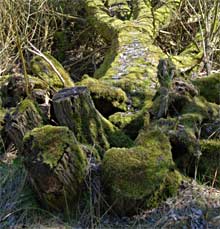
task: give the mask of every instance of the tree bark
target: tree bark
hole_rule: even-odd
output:
[[[24,136],[24,149],[22,154],[24,159],[24,164],[29,174],[33,186],[40,200],[45,207],[58,211],[64,211],[68,214],[71,211],[75,209],[82,185],[86,176],[87,168],[87,158],[80,145],[76,140],[74,134],[66,127],[61,126],[57,127],[47,125],[39,128],[34,129]]]
[[[101,114],[96,110],[87,87],[74,87],[72,88],[64,89],[55,94],[53,98],[53,102],[54,112],[57,119],[60,125],[68,126],[72,130],[76,137],[79,142],[92,145],[100,151],[106,150],[109,148],[109,144],[106,135],[103,125]]]
[[[10,113],[6,115],[5,119],[6,119],[4,130],[10,139],[15,145],[19,152],[21,152],[23,148],[23,138],[26,133],[31,130],[43,124],[43,120],[40,114],[33,101],[28,99],[25,99],[18,105],[15,111],[11,115]]]

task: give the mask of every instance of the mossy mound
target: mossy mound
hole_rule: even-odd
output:
[[[57,88],[60,89],[66,87],[71,87],[75,86],[69,75],[65,70],[61,64],[53,57],[49,54],[48,53],[44,53],[44,57],[40,56],[35,56],[31,61],[31,69],[34,75],[38,77],[44,81],[51,87]]]
[[[208,101],[202,97],[194,97],[193,99],[188,102],[185,106],[182,107],[181,114],[193,113],[197,113],[197,114],[202,116],[204,120],[205,119],[210,119],[208,120],[218,117],[219,111],[219,107],[217,104],[213,103],[206,102]]]
[[[95,106],[104,116],[108,116],[116,112],[117,111],[124,110],[124,112],[127,108],[127,104],[125,103],[129,100],[128,99],[125,92],[121,89],[107,84],[106,82],[85,76],[84,75],[84,79],[79,83],[79,85],[84,86],[86,86],[89,90],[93,99]]]
[[[160,151],[164,151],[162,152],[169,155],[171,151],[171,146],[169,140],[169,138],[159,129],[148,129],[146,130],[142,130],[139,134],[135,141],[136,145],[140,145],[148,149],[152,149],[153,151],[157,149]]]
[[[36,128],[25,135],[24,140],[24,144],[23,157],[25,166],[31,178],[32,183],[43,205],[58,211],[72,209],[75,205],[86,174],[87,163],[86,156],[80,146],[77,142],[72,132],[66,127],[56,127],[47,125],[40,128]]]
[[[216,73],[209,76],[208,77],[198,78],[192,81],[195,86],[198,87],[199,91],[201,96],[205,97],[209,102],[220,104],[220,98],[219,94],[220,90],[220,73]]]
[[[199,161],[198,165],[198,169],[199,177],[202,182],[208,182],[208,184],[212,185],[212,182],[216,187],[220,187],[220,176],[219,172],[220,162],[220,141],[219,139],[215,140],[211,140],[201,140],[200,143],[201,150],[202,154]]]
[[[170,179],[170,183],[165,184],[169,186],[171,195],[176,192],[176,177],[174,180],[174,184],[171,180],[175,177],[171,176],[167,177],[170,171],[173,169],[174,165],[168,139],[164,136],[161,135],[158,139],[154,137],[156,133],[150,137],[149,133],[148,138],[142,141],[141,140],[137,141],[143,145],[130,148],[113,148],[107,151],[104,157],[102,165],[103,175],[103,180],[106,192],[109,196],[109,200],[110,204],[113,204],[113,209],[117,211],[120,214],[132,214],[137,213],[138,209],[155,206],[161,201],[163,194],[156,193],[164,184],[165,180]],[[156,196],[159,198],[154,198],[154,202],[152,198]],[[159,141],[163,139],[163,143]]]

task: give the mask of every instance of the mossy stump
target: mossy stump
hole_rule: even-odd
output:
[[[5,122],[4,131],[6,134],[15,145],[17,149],[21,152],[23,147],[23,138],[26,133],[31,130],[43,124],[43,120],[38,109],[33,101],[29,99],[25,99],[17,106],[15,111],[12,114],[8,113],[5,117]]]
[[[24,136],[24,148],[23,152],[24,164],[29,174],[32,183],[37,193],[42,204],[46,207],[53,210],[71,212],[75,209],[81,188],[86,175],[87,163],[86,156],[75,138],[73,133],[66,127],[56,127],[47,125],[40,128],[36,128]]]
[[[100,113],[96,109],[94,105],[89,92],[86,87],[74,87],[72,88],[64,89],[55,94],[53,98],[53,102],[54,112],[57,119],[60,125],[68,126],[74,133],[78,141],[84,144],[88,144],[93,146],[100,151],[105,150],[109,148],[109,144],[107,139],[103,125],[103,121],[102,121]]]
[[[172,158],[171,149],[168,138],[161,134],[158,140],[154,132],[153,136],[148,135],[146,140],[144,136],[140,136],[138,141],[141,145],[130,148],[112,148],[106,152],[102,163],[103,179],[105,190],[109,203],[118,214],[123,215],[129,215],[138,213],[139,210],[157,206],[161,201],[169,196],[176,194],[181,178],[178,172],[174,171],[174,164]]]

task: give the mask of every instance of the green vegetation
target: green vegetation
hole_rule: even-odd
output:
[[[70,206],[73,210],[79,195],[80,187],[85,179],[87,163],[86,156],[80,146],[77,142],[72,132],[66,127],[56,127],[48,125],[39,128],[35,128],[24,136],[24,149],[23,154],[25,167],[32,176],[32,184],[35,188],[40,198],[43,205],[47,207],[58,211],[62,210],[67,211]]]
[[[29,1],[17,0],[2,0],[0,11],[0,175],[0,227],[28,227],[32,228],[45,227],[45,221],[48,227],[115,228],[116,223],[122,228],[129,227],[126,223],[132,219],[132,227],[155,228],[176,227],[216,228],[218,217],[209,222],[209,214],[213,207],[220,208],[220,203],[213,198],[214,187],[220,188],[219,162],[220,158],[220,76],[219,71],[220,23],[220,0],[207,1],[177,0],[160,1],[156,0],[73,0],[33,0]],[[205,182],[211,187],[204,191],[199,184]],[[184,203],[176,204],[183,194]],[[199,194],[199,198],[193,203],[194,196]],[[183,215],[181,211],[186,211],[188,216]],[[164,220],[165,209],[168,212]]]
[[[31,64],[31,69],[34,75],[40,78],[46,82],[47,82],[50,87],[60,88],[67,87],[71,87],[75,86],[69,75],[64,69],[60,63],[53,57],[47,53],[44,53],[43,56],[36,56],[32,59]]]
[[[200,95],[207,99],[207,101],[214,103],[220,104],[220,97],[219,93],[220,89],[220,74],[218,73],[207,76],[209,77],[200,78],[193,80],[193,82],[199,89]]]

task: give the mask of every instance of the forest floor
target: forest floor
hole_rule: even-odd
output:
[[[220,190],[214,188],[215,182],[215,178],[213,181],[212,187],[200,184],[194,180],[190,180],[183,182],[179,189],[178,195],[168,199],[158,207],[147,211],[142,211],[137,215],[130,217],[117,217],[117,215],[111,216],[107,212],[99,217],[91,214],[90,205],[77,217],[77,220],[72,218],[64,220],[62,215],[54,214],[48,212],[42,209],[37,209],[37,211],[28,207],[20,214],[20,210],[18,206],[21,208],[20,199],[16,199],[16,195],[21,191],[21,185],[26,178],[26,174],[16,169],[12,170],[4,176],[1,169],[0,176],[3,181],[5,177],[9,180],[7,185],[0,192],[0,213],[4,213],[0,217],[0,229],[6,228],[10,225],[14,225],[10,228],[31,228],[36,229],[40,228],[44,229],[57,229],[72,228],[76,229],[93,228],[108,229],[113,228],[117,229],[130,228],[128,229],[137,228],[156,228],[160,229],[181,228],[185,229],[189,228],[196,229],[216,229],[220,228]],[[12,148],[9,153],[0,158],[3,163],[10,165],[15,158],[16,151]],[[17,207],[12,205],[16,205],[16,201],[18,203]],[[9,209],[9,214],[5,214]],[[31,199],[27,201],[34,202]],[[10,175],[11,179],[8,179]]]
[[[28,228],[47,228],[53,229],[74,228],[78,229],[91,228],[109,229],[112,228],[116,229],[129,228],[144,228],[148,229],[156,228],[160,229],[181,228],[185,229],[189,228],[194,229],[215,229],[220,228],[220,191],[217,189],[198,184],[194,181],[190,181],[184,183],[181,187],[178,196],[168,199],[157,208],[150,210],[141,212],[140,214],[132,217],[121,217],[123,218],[106,216],[101,218],[100,222],[89,226],[84,224],[84,222],[77,223],[63,222],[57,218],[46,222],[42,221],[36,224],[28,225]]]

